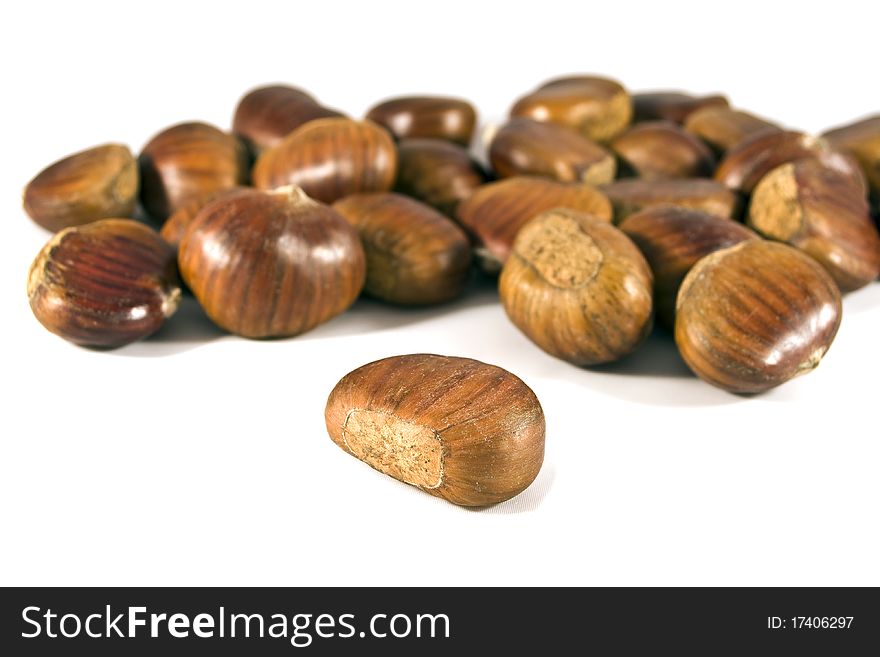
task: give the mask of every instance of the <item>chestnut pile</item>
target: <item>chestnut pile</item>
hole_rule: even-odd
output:
[[[463,292],[474,262],[487,276],[497,276],[501,302],[511,321],[542,350],[585,367],[616,360],[636,351],[657,321],[671,331],[684,361],[701,379],[737,394],[761,392],[815,368],[835,337],[841,317],[841,294],[868,285],[880,276],[880,237],[875,223],[880,191],[880,115],[812,137],[732,107],[724,96],[697,96],[676,92],[630,93],[616,81],[589,75],[550,80],[513,102],[507,123],[485,131],[483,143],[473,147],[478,117],[471,103],[445,97],[401,97],[379,103],[361,119],[351,118],[297,88],[273,85],[248,92],[235,109],[231,132],[199,122],[178,124],[155,135],[136,158],[126,146],[108,143],[70,156],[41,171],[24,189],[24,208],[34,221],[54,234],[32,263],[27,288],[33,313],[47,329],[75,343],[95,347],[118,347],[154,333],[175,312],[184,289],[192,293],[211,320],[228,332],[251,338],[294,337],[345,311],[363,293],[395,305],[446,303]]]

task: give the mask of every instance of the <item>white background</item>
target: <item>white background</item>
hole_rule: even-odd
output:
[[[251,86],[279,80],[301,85],[328,104],[357,115],[386,95],[421,92],[458,94],[475,101],[486,118],[502,117],[513,99],[552,75],[591,71],[619,78],[631,89],[678,87],[700,92],[726,91],[737,106],[814,132],[880,110],[875,71],[880,5],[865,2],[801,3],[742,2],[724,9],[707,3],[557,2],[512,3],[258,2],[233,3],[4,3],[0,20],[0,53],[4,74],[0,270],[3,328],[0,481],[0,584],[339,585],[343,584],[880,585],[878,378],[880,327],[880,283],[847,297],[840,336],[817,371],[758,398],[744,399],[712,388],[689,375],[668,336],[657,336],[628,361],[596,371],[580,370],[543,354],[507,322],[490,284],[475,285],[464,299],[447,307],[409,312],[362,300],[350,312],[297,339],[259,343],[221,334],[190,303],[154,339],[105,354],[77,348],[44,331],[30,313],[24,289],[28,265],[48,236],[20,210],[20,190],[40,168],[68,153],[107,141],[123,141],[137,151],[154,132],[181,120],[202,119],[228,128],[237,98]],[[510,502],[480,512],[460,509],[387,478],[342,452],[326,435],[322,409],[332,385],[349,370],[379,357],[422,351],[473,357],[508,368],[535,389],[547,416],[546,465],[532,488]]]

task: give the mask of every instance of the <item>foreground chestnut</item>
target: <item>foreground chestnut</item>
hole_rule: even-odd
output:
[[[128,148],[120,144],[107,144],[73,154],[47,167],[28,183],[24,191],[23,202],[25,211],[37,224],[53,232],[69,227],[82,225],[99,219],[131,216],[137,200],[139,180],[136,160]]]
[[[369,121],[357,121],[345,118],[330,118],[311,121],[291,133],[274,148],[264,151],[256,161],[253,171],[254,186],[264,190],[289,185],[299,186],[309,196],[326,204],[350,194],[369,192],[388,191],[394,183],[397,170],[396,147],[387,131]]]
[[[540,122],[525,118],[514,118],[499,129],[492,140],[489,149],[489,159],[495,173],[502,178],[520,175],[531,175],[551,178],[564,182],[580,181],[595,185],[607,183],[614,179],[617,167],[613,156],[610,152],[570,129],[550,123]]]
[[[823,137],[836,149],[853,155],[858,161],[867,177],[872,192],[876,199],[880,199],[880,115],[875,115],[849,125],[833,129],[824,133]]]
[[[377,298],[397,304],[420,305],[439,303],[453,299],[461,293],[470,272],[471,252],[469,239],[460,227],[432,208],[415,200],[394,193],[375,193],[349,196],[336,202],[333,207],[357,229],[363,243],[366,256],[366,280],[363,291]]]
[[[668,121],[652,121],[637,124],[610,142],[609,146],[621,160],[623,172],[648,180],[655,179],[688,178],[711,176],[715,167],[715,158],[707,146],[696,137],[676,124]]]
[[[632,101],[627,91],[617,81],[593,76],[574,76],[552,80],[545,83],[535,91],[521,98],[515,103],[510,112],[510,117],[522,117],[559,124],[578,131],[587,138],[600,143],[607,142],[624,131],[631,121],[633,112]]]
[[[603,219],[564,209],[554,209],[539,215],[523,227],[515,240],[512,253],[502,269],[499,286],[502,304],[509,318],[528,337],[549,354],[578,365],[593,365],[616,360],[634,351],[650,332],[652,325],[652,275],[647,263],[637,247],[624,233]]]
[[[714,385],[734,393],[758,393],[779,385],[796,376],[810,372],[818,365],[837,333],[841,315],[841,300],[838,288],[827,272],[810,257],[787,245],[761,240],[750,240],[706,256],[693,267],[683,282],[678,295],[675,328],[675,339],[682,357],[696,375]]]
[[[498,271],[510,252],[514,239],[521,227],[539,213],[554,208],[566,208],[586,212],[608,222],[612,220],[612,208],[607,198],[595,188],[584,184],[559,182],[540,178],[519,176],[484,185],[459,206],[456,218],[475,236],[480,247],[481,266],[488,272]]]
[[[189,202],[201,196],[246,184],[248,179],[248,155],[245,147],[237,138],[205,123],[192,122],[180,124],[167,129],[154,136],[143,149],[139,157],[141,177],[141,200],[146,211],[158,221],[163,221],[171,214]]]
[[[649,207],[664,204],[669,204],[703,211],[720,217],[729,218],[737,215],[739,204],[737,196],[723,185],[711,179],[697,178],[693,179],[648,180],[634,179],[620,180],[601,186],[601,190],[609,199],[614,207],[615,222],[619,224],[628,216]]]
[[[708,144],[717,152],[722,154],[756,134],[782,132],[781,128],[773,123],[749,113],[722,106],[709,106],[701,109],[690,114],[684,124],[685,129],[700,138]]]
[[[682,280],[694,264],[709,253],[729,247],[746,240],[757,239],[757,235],[740,223],[697,210],[671,205],[657,205],[645,209],[628,217],[620,224],[620,228],[639,248],[647,260],[654,275],[654,305],[658,321],[668,328],[673,328],[677,295]]]
[[[177,310],[181,293],[177,277],[173,249],[146,225],[129,219],[104,219],[81,226],[68,228],[58,233],[45,245],[32,264],[28,276],[27,291],[32,312],[45,328],[67,340],[85,346],[107,348],[118,347],[151,335]]]
[[[272,85],[253,89],[240,100],[235,110],[233,121],[233,132],[247,142],[255,154],[275,146],[292,131],[311,120],[345,116],[338,111],[322,106],[309,94],[297,88],[284,85]]]
[[[398,143],[398,174],[394,189],[399,192],[429,205],[448,216],[453,216],[460,202],[467,198],[481,185],[486,181],[486,175],[464,147],[450,142],[436,139],[406,139]]]
[[[216,200],[203,208],[189,225],[179,246],[178,259],[181,275],[212,321],[227,331],[251,338],[292,336],[302,333],[339,314],[352,304],[364,285],[365,257],[357,232],[334,210],[310,199],[298,188],[290,186],[268,192],[249,190]]]
[[[754,192],[748,214],[747,224],[766,237],[785,242],[802,250],[823,265],[844,292],[854,290],[873,282],[880,274],[880,238],[872,220],[863,188],[849,176],[814,159],[802,159],[776,168],[761,179]]]
[[[473,106],[466,101],[456,98],[433,96],[406,96],[386,100],[371,108],[366,114],[366,118],[384,127],[397,139],[423,138],[447,140],[465,146],[470,144],[475,128],[477,115]]]
[[[173,213],[163,224],[159,232],[163,239],[176,249],[183,237],[189,225],[201,209],[213,201],[226,196],[250,189],[245,187],[236,187],[210,192],[196,197]]]
[[[686,93],[674,91],[656,91],[633,94],[634,120],[639,122],[644,121],[663,120],[672,121],[679,124],[683,124],[691,114],[706,107],[729,107],[729,101],[725,96],[717,95],[698,96]]]
[[[325,412],[326,430],[340,448],[381,472],[457,505],[484,506],[502,502],[519,494],[533,482],[541,468],[544,453],[545,423],[542,407],[532,390],[516,376],[498,367],[467,358],[417,354],[386,358],[360,367],[343,377],[330,393]]]

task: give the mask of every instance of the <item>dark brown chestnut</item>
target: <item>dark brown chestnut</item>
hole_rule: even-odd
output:
[[[345,118],[329,118],[311,121],[292,132],[274,148],[264,151],[256,161],[253,171],[253,181],[256,187],[266,190],[288,185],[300,186],[309,197],[325,203],[331,203],[347,195],[358,193],[388,191],[394,183],[397,171],[397,157],[396,146],[387,131],[370,121],[357,121]]]
[[[179,246],[178,263],[184,280],[211,319],[225,330],[250,338],[293,336],[302,333],[339,314],[352,304],[363,287],[365,272],[364,251],[356,231],[343,217],[329,207],[307,197],[299,188],[291,186],[268,191],[248,190],[216,200],[203,208],[189,225]]]
[[[475,237],[479,246],[478,253],[481,265],[486,272],[496,272],[508,257],[515,237],[522,226],[541,212],[555,208],[567,208],[588,213],[608,222],[612,220],[612,207],[607,198],[593,186],[576,183],[564,183],[542,178],[519,176],[483,185],[458,207],[457,218]]]
[[[722,106],[709,106],[696,111],[690,114],[684,123],[685,129],[699,137],[713,148],[717,152],[722,154],[756,134],[765,133],[781,132],[782,128],[773,123],[749,113]]]
[[[622,172],[631,175],[648,180],[663,179],[709,177],[714,172],[715,158],[709,148],[699,139],[676,124],[668,121],[652,121],[636,124],[610,142],[609,146],[620,159]]]
[[[592,365],[616,360],[634,351],[643,341],[652,328],[652,274],[642,254],[623,232],[605,220],[586,214],[564,209],[554,209],[538,215],[519,231],[510,256],[504,265],[499,282],[500,297],[508,317],[528,337],[547,353],[577,365]]]
[[[85,346],[107,348],[118,347],[151,335],[177,310],[181,293],[177,276],[173,249],[151,229],[142,223],[126,219],[104,219],[60,231],[45,245],[32,264],[28,276],[27,292],[33,313],[45,328],[67,340]]]
[[[639,248],[649,263],[654,276],[654,304],[656,316],[661,324],[671,329],[674,325],[676,299],[681,282],[692,266],[703,257],[715,251],[732,246],[742,241],[759,238],[756,234],[738,222],[697,210],[671,205],[659,205],[649,207],[628,217],[620,224],[620,228]]]
[[[655,180],[648,181],[639,179],[620,180],[602,186],[601,191],[607,196],[614,206],[615,222],[619,224],[629,215],[649,207],[661,204],[669,204],[699,210],[725,218],[729,218],[737,215],[739,203],[737,196],[723,185],[711,179],[696,178],[692,179]]]
[[[735,393],[758,393],[779,385],[796,376],[810,372],[818,365],[837,333],[841,315],[841,295],[832,278],[815,260],[788,245],[762,240],[748,240],[704,257],[692,268],[681,285],[677,301],[675,339],[682,357],[695,374],[713,385]]]
[[[823,136],[835,149],[848,153],[856,158],[864,171],[876,201],[880,202],[880,115],[876,115],[848,125],[827,131]]]
[[[525,118],[514,118],[501,127],[494,136],[489,147],[489,159],[495,173],[501,178],[523,175],[531,175],[551,178],[564,182],[580,181],[595,185],[607,183],[614,179],[616,171],[616,161],[609,151],[572,130],[552,123],[540,122]]]
[[[129,217],[134,210],[138,195],[139,179],[136,160],[128,148],[120,144],[107,144],[73,154],[47,167],[28,183],[24,191],[23,200],[25,211],[37,224],[53,232],[69,227],[81,225],[100,219],[115,217]]]
[[[189,202],[201,196],[246,184],[248,179],[248,155],[245,147],[237,138],[205,123],[192,122],[180,124],[167,129],[154,136],[143,149],[139,157],[141,177],[141,200],[146,211],[158,221],[163,221],[171,214]]]
[[[862,188],[849,176],[815,159],[803,159],[779,166],[761,179],[754,191],[748,213],[748,225],[766,237],[785,242],[802,250],[825,267],[843,291],[858,289],[875,280],[880,274],[880,238],[871,218],[869,206]]]
[[[465,100],[456,98],[433,96],[406,96],[386,100],[371,108],[366,114],[366,118],[386,128],[396,139],[425,138],[446,140],[466,146],[470,144],[475,128],[477,115],[473,106]]]
[[[344,116],[341,112],[322,106],[311,95],[300,89],[284,85],[272,85],[257,88],[250,91],[239,102],[234,113],[233,124],[233,132],[245,141],[255,154],[275,146],[292,131],[311,120]]]
[[[460,202],[469,197],[487,178],[481,167],[476,163],[465,148],[448,141],[433,139],[406,139],[398,143],[398,172],[394,190],[414,198],[433,207],[448,216],[453,217]]]
[[[469,238],[458,225],[429,206],[401,195],[390,193],[374,193],[349,196],[336,202],[333,207],[357,229],[363,243],[366,256],[366,280],[363,291],[377,298],[397,304],[420,305],[440,303],[453,299],[461,294],[470,272],[472,256]]]
[[[635,121],[669,120],[682,125],[691,114],[706,107],[729,107],[729,100],[724,95],[711,95],[701,96],[675,91],[653,91],[633,94],[634,116]]]

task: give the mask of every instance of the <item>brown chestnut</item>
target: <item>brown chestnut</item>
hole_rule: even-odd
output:
[[[566,209],[554,209],[538,215],[519,231],[510,256],[503,266],[499,283],[501,302],[509,318],[530,339],[549,354],[578,365],[592,365],[616,360],[634,351],[643,341],[652,328],[652,273],[638,248],[624,233],[603,219]]]
[[[450,142],[434,139],[406,139],[398,143],[398,172],[394,190],[430,205],[447,216],[453,217],[460,202],[467,198],[481,185],[486,181],[486,175],[464,147]]]
[[[475,128],[477,115],[473,106],[466,101],[457,98],[430,96],[406,96],[386,100],[371,108],[366,114],[366,118],[386,128],[396,139],[425,138],[446,140],[466,146],[470,144]]]
[[[684,123],[685,129],[700,138],[708,144],[717,152],[722,154],[754,135],[762,133],[782,132],[781,128],[775,124],[746,112],[722,106],[709,106],[696,111],[690,114]]]
[[[779,166],[761,179],[754,191],[748,213],[748,225],[766,237],[785,242],[802,250],[825,267],[843,291],[850,291],[867,285],[880,275],[880,238],[873,223],[863,189],[845,174],[814,159],[804,159]]]
[[[366,280],[363,291],[377,298],[394,303],[410,305],[441,303],[457,297],[462,291],[470,271],[471,249],[468,237],[458,225],[432,208],[415,200],[394,193],[374,193],[349,196],[336,202],[332,207],[357,229],[363,243],[366,256]]]
[[[652,121],[637,124],[610,142],[609,146],[621,160],[621,168],[624,173],[648,180],[657,179],[688,178],[711,176],[715,167],[715,157],[702,141],[676,124],[668,121]]]
[[[649,207],[662,204],[669,204],[699,210],[729,219],[738,213],[738,197],[723,185],[711,179],[696,178],[690,179],[654,180],[649,181],[638,179],[620,180],[604,185],[600,189],[610,200],[614,207],[615,222],[619,224],[629,215]]]
[[[713,95],[699,96],[676,91],[654,91],[633,94],[634,120],[639,121],[668,120],[682,125],[691,114],[706,107],[729,107],[729,100],[724,95]]]
[[[171,214],[189,202],[201,196],[246,184],[248,179],[248,155],[245,147],[237,138],[205,123],[192,122],[180,124],[167,129],[154,136],[143,149],[139,157],[141,177],[141,200],[146,211],[158,221],[163,221]]]
[[[510,116],[530,118],[534,120],[555,123],[577,130],[587,138],[600,143],[607,142],[624,131],[631,121],[633,112],[632,101],[627,91],[617,81],[593,76],[572,76],[548,81],[535,91],[519,99],[511,109]]]
[[[616,161],[610,152],[572,130],[552,123],[540,122],[525,118],[514,118],[499,129],[492,140],[489,149],[489,159],[495,173],[502,178],[520,175],[531,175],[551,178],[564,182],[580,181],[595,185],[607,183],[614,179],[616,171]]]
[[[256,161],[253,171],[253,181],[256,187],[266,190],[288,185],[300,186],[308,196],[325,203],[331,203],[349,194],[390,190],[395,180],[397,169],[396,147],[388,132],[371,121],[357,121],[346,118],[329,118],[311,121],[292,132],[274,148],[264,151]]]
[[[159,232],[162,237],[176,250],[186,230],[201,209],[213,201],[227,195],[232,195],[250,188],[244,187],[234,187],[234,188],[215,191],[200,195],[177,210],[164,222]]]
[[[544,454],[545,422],[541,405],[532,390],[511,372],[472,359],[422,354],[389,357],[360,367],[343,377],[329,395],[324,416],[329,436],[340,448],[381,472],[457,505],[484,506],[508,500],[528,488],[540,470]]]
[[[779,385],[798,375],[810,372],[817,366],[835,337],[841,318],[840,292],[830,275],[813,259],[788,245],[762,240],[748,240],[704,257],[692,268],[681,285],[677,300],[675,339],[682,357],[696,375],[714,385],[734,393],[758,393]]]
[[[853,155],[859,162],[870,185],[872,193],[876,200],[880,201],[880,115],[876,115],[851,124],[827,131],[823,136],[835,149]]]
[[[482,268],[488,272],[497,271],[507,258],[517,233],[524,224],[542,212],[554,208],[562,207],[589,213],[610,223],[613,214],[611,204],[603,194],[592,186],[576,183],[564,183],[542,178],[519,176],[483,185],[458,207],[457,220],[475,236],[479,246],[478,254]]]
[[[256,88],[250,91],[239,101],[234,114],[232,131],[246,142],[254,154],[275,146],[292,131],[310,121],[321,118],[344,117],[341,112],[320,105],[311,95],[300,89],[284,85],[273,85]]]
[[[139,181],[137,162],[128,148],[120,144],[107,144],[73,154],[47,167],[28,183],[24,191],[23,200],[25,212],[39,225],[53,232],[69,227],[81,225],[100,219],[115,217],[127,217],[132,214],[137,200]]]
[[[177,310],[181,293],[177,276],[173,249],[146,225],[129,219],[104,219],[80,226],[64,229],[53,236],[34,260],[28,275],[27,291],[32,312],[45,328],[67,340],[84,346],[108,348],[118,347],[151,335]]]
[[[671,329],[674,324],[676,298],[681,282],[694,264],[709,253],[732,246],[744,240],[758,239],[757,235],[740,223],[697,210],[671,205],[658,205],[649,207],[628,217],[620,224],[620,228],[640,249],[650,266],[654,276],[654,305],[657,318],[662,325]]]
[[[339,314],[352,304],[364,286],[365,256],[357,232],[334,210],[309,198],[298,188],[291,186],[268,191],[248,190],[218,199],[204,207],[188,227],[179,246],[178,261],[182,277],[211,319],[223,329],[250,338],[290,336],[302,333]]]

